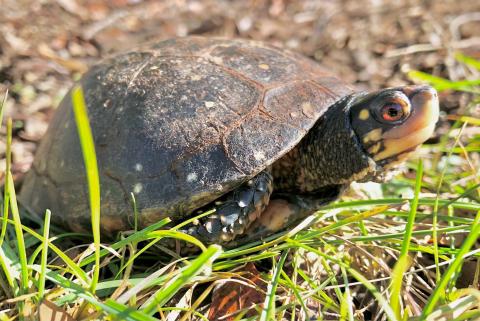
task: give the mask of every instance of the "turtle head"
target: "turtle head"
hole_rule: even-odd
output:
[[[415,149],[429,138],[432,134],[439,116],[439,106],[437,92],[430,86],[404,86],[402,87],[390,88],[366,94],[359,94],[351,101],[350,110],[350,119],[351,125],[363,149],[376,164],[378,176],[405,160]]]
[[[369,93],[354,93],[339,100],[321,116],[293,153],[297,158],[298,168],[284,175],[289,175],[299,189],[308,192],[326,190],[330,191],[337,187],[343,187],[354,181],[382,181],[388,178],[394,167],[405,160],[407,156],[432,135],[439,115],[438,99],[436,91],[428,86],[406,86],[402,87],[389,88]]]

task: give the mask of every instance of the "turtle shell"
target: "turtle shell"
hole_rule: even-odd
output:
[[[329,106],[353,90],[311,60],[297,54],[254,41],[188,37],[161,42],[109,58],[91,68],[80,81],[84,91],[94,138],[101,183],[101,227],[106,232],[130,229],[134,220],[130,193],[134,193],[138,210],[138,222],[141,227],[168,216],[175,221],[182,220],[194,210],[211,202],[269,166],[297,144]],[[89,229],[90,224],[85,169],[72,109],[70,93],[60,105],[38,150],[32,169],[25,178],[20,197],[24,204],[39,214],[49,207],[58,222],[76,231]]]

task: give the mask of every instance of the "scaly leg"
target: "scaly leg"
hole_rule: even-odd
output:
[[[215,208],[216,212],[200,219],[195,224],[191,224],[187,226],[180,231],[195,237],[206,244],[210,244],[214,243],[223,245],[231,241],[238,235],[242,235],[249,226],[257,219],[258,219],[268,204],[273,188],[273,179],[271,175],[268,171],[264,171],[259,174],[231,192],[223,196],[220,201],[215,202],[212,207],[206,206],[205,209],[208,210]]]

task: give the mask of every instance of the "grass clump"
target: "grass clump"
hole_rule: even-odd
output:
[[[170,222],[166,219],[129,234],[122,234],[114,241],[100,243],[100,189],[93,142],[81,90],[77,87],[73,92],[76,119],[86,165],[92,214],[93,238],[75,233],[50,233],[50,212],[45,213],[43,227],[37,231],[21,223],[10,166],[11,134],[7,135],[7,162],[0,241],[0,283],[1,291],[0,320],[42,320],[41,311],[52,311],[79,320],[208,320],[210,305],[219,285],[227,284],[233,292],[235,283],[252,289],[262,299],[253,311],[248,305],[233,311],[229,320],[461,320],[480,318],[480,293],[478,289],[478,259],[480,251],[473,247],[480,234],[480,187],[479,169],[480,136],[473,130],[480,122],[473,114],[458,115],[449,118],[453,123],[436,142],[426,145],[421,149],[422,161],[413,160],[408,164],[409,170],[383,186],[381,197],[366,200],[358,196],[372,192],[365,185],[348,194],[339,202],[326,206],[294,228],[264,240],[222,251],[218,246],[206,247],[196,239],[175,229],[161,230]],[[454,82],[414,71],[411,76],[431,83],[440,90],[462,90],[477,99],[479,82],[475,80]],[[192,243],[202,251],[198,256],[181,257],[161,245],[164,238],[172,238]],[[253,263],[257,270],[256,275],[263,283],[255,283],[244,268]],[[458,55],[460,61],[476,68],[478,61]],[[64,246],[72,240],[72,246]]]

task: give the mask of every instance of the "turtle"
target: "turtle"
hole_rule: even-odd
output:
[[[338,198],[351,182],[382,181],[420,145],[432,135],[439,115],[438,96],[434,89],[425,85],[409,85],[370,91],[359,91],[313,60],[298,53],[258,41],[191,36],[152,43],[107,58],[90,68],[78,83],[83,89],[96,150],[101,188],[101,232],[108,236],[133,229],[135,222],[141,229],[167,217],[173,226],[213,209],[207,214],[184,225],[180,230],[207,244],[215,243],[227,247],[259,240],[286,229]],[[54,222],[73,231],[88,232],[91,228],[85,168],[73,113],[70,92],[61,102],[37,151],[32,167],[25,176],[19,199],[35,214],[50,208]],[[132,209],[131,192],[136,197],[137,214]]]

